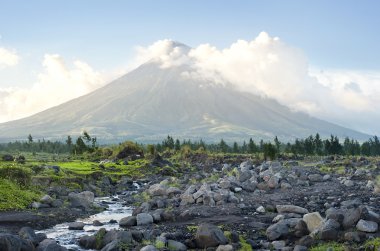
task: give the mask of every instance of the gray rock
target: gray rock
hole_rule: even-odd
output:
[[[58,199],[54,200],[51,204],[51,206],[55,208],[59,208],[63,206],[64,202],[62,200]]]
[[[359,220],[361,215],[361,212],[360,208],[349,208],[351,209],[347,209],[343,210],[343,215],[344,217],[343,222],[342,224],[344,229],[348,229],[355,226]]]
[[[290,213],[305,214],[309,213],[307,209],[298,206],[292,205],[277,205],[276,208],[278,213]]]
[[[77,193],[70,193],[68,196],[68,198],[71,204],[71,207],[76,208],[82,208],[87,210],[93,206],[94,198],[94,193],[89,191],[83,191],[85,192]]]
[[[46,239],[39,243],[39,244],[36,250],[37,251],[67,251],[67,249],[66,248],[59,245],[55,240],[51,239]]]
[[[168,196],[172,196],[177,194],[181,194],[182,192],[179,188],[175,187],[169,187],[166,192]]]
[[[320,239],[325,240],[336,240],[338,237],[338,231],[340,227],[340,225],[336,220],[332,219],[328,219],[322,226],[320,230]]]
[[[128,216],[123,218],[119,221],[119,225],[122,227],[128,227],[135,226],[137,225],[137,221],[136,216]]]
[[[307,251],[308,249],[306,246],[296,245],[293,250],[294,251]]]
[[[32,228],[28,227],[22,227],[18,233],[19,237],[20,237],[25,240],[30,241],[36,246],[40,241]]]
[[[239,171],[238,176],[238,181],[240,182],[244,182],[249,179],[250,179],[252,175],[250,171]]]
[[[319,212],[312,212],[314,213],[309,213],[304,215],[303,218],[303,220],[307,225],[309,232],[312,232],[320,227],[323,223],[323,219],[320,215]]]
[[[287,224],[286,225],[284,221],[281,221],[268,227],[266,231],[267,238],[272,241],[278,239],[283,236],[287,235],[289,232],[289,228]]]
[[[121,250],[119,248],[119,241],[117,240],[113,240],[113,241],[109,243],[100,250],[103,251],[117,251]]]
[[[53,200],[53,199],[52,197],[48,195],[44,195],[40,200],[41,203],[46,204],[52,204]]]
[[[94,225],[92,226],[103,226],[104,224],[98,220],[94,220],[92,224]]]
[[[216,247],[220,245],[224,245],[228,243],[227,239],[224,235],[222,231],[217,226],[205,223],[199,226],[196,233],[195,237],[195,241],[197,245],[198,248],[201,248]]]
[[[263,213],[267,212],[266,211],[264,207],[262,206],[258,206],[260,207],[256,208],[256,212]]]
[[[308,177],[308,179],[312,182],[319,182],[323,181],[323,179],[322,175],[318,174],[310,174]]]
[[[36,209],[45,208],[49,208],[50,206],[49,204],[45,204],[38,202],[33,202],[31,205],[32,208]]]
[[[348,187],[351,187],[355,185],[355,183],[351,180],[345,180],[343,184]]]
[[[137,225],[139,226],[142,225],[146,225],[154,223],[153,222],[153,217],[149,214],[145,213],[141,213],[136,216]]]
[[[360,232],[346,232],[344,235],[344,239],[347,241],[360,243],[361,242],[365,240],[366,236],[364,233]]]
[[[83,222],[73,222],[68,224],[68,229],[71,230],[83,230],[83,229],[85,225]]]
[[[282,250],[286,245],[285,241],[273,241],[271,244],[274,250]]]
[[[94,235],[90,236],[84,236],[80,237],[79,241],[79,245],[84,248],[87,249],[95,249],[96,247],[96,236]]]
[[[157,251],[159,250],[152,245],[146,245],[148,246],[144,246],[144,247],[139,250],[141,251]]]
[[[364,232],[373,233],[377,231],[378,229],[378,224],[376,222],[363,220],[359,220],[356,226],[356,228],[360,231]]]
[[[0,250],[9,251],[25,251],[34,250],[34,246],[32,242],[22,239],[15,235],[7,234],[0,234]]]
[[[215,250],[218,251],[232,251],[234,250],[232,245],[219,245],[217,249]]]
[[[167,191],[168,187],[162,184],[158,184],[160,183],[156,184],[155,184],[149,187],[148,192],[151,196],[163,196],[167,195]]]
[[[173,240],[168,240],[168,246],[169,250],[174,251],[186,251],[187,249],[186,245],[183,244],[183,243]]]

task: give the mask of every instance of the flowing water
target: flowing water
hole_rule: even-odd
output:
[[[39,231],[46,234],[48,238],[54,239],[61,245],[71,250],[86,250],[79,247],[78,243],[80,238],[85,235],[92,235],[101,228],[105,228],[107,230],[115,229],[119,229],[119,223],[110,223],[111,219],[112,220],[119,222],[119,220],[125,217],[132,215],[132,208],[125,206],[118,200],[118,196],[112,197],[101,197],[95,198],[95,203],[103,206],[107,205],[108,207],[106,210],[100,213],[92,215],[87,218],[77,219],[77,221],[85,223],[85,226],[83,230],[68,230],[68,223],[64,223],[56,225],[53,227],[45,230]],[[91,223],[96,220],[97,220],[104,224],[103,226],[95,226]]]

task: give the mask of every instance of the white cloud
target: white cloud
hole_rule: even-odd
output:
[[[188,64],[192,69],[181,74],[186,77],[207,79],[212,84],[223,84],[230,83],[234,88],[274,99],[294,110],[303,111],[315,116],[358,129],[371,130],[363,127],[363,123],[357,121],[359,116],[365,114],[369,118],[373,115],[372,120],[380,122],[380,105],[377,101],[380,91],[380,72],[339,71],[329,70],[323,71],[311,68],[305,55],[301,50],[288,45],[276,37],[271,37],[266,32],[262,32],[252,41],[239,40],[227,48],[221,50],[209,44],[203,44],[191,49],[170,40],[161,40],[147,47],[138,47],[136,61],[140,63],[148,61],[158,62],[162,68],[184,64]]]
[[[105,79],[102,74],[94,70],[86,63],[78,60],[73,62],[69,68],[61,56],[57,55],[45,54],[43,61],[43,72],[39,74],[36,81],[31,88],[10,88],[0,89],[0,106],[3,110],[0,114],[0,122],[12,120],[31,115],[85,94],[105,84]]]
[[[17,65],[19,61],[19,57],[16,52],[0,47],[0,68],[7,66],[13,66]]]

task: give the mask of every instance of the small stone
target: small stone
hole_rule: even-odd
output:
[[[256,210],[256,212],[261,213],[265,213],[266,211],[264,207],[263,206],[259,206]]]
[[[277,205],[276,208],[278,213],[290,213],[305,214],[309,213],[307,209],[298,206],[292,205]]]

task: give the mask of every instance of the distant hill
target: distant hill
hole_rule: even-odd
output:
[[[110,142],[131,139],[144,142],[161,140],[169,134],[176,137],[189,139],[197,139],[201,138],[207,141],[218,141],[222,138],[228,141],[236,141],[240,142],[251,137],[255,139],[273,139],[275,135],[284,140],[291,140],[297,138],[302,138],[318,132],[326,137],[332,134],[342,137],[348,136],[360,140],[366,140],[370,137],[365,134],[330,123],[310,116],[306,114],[293,112],[286,107],[273,100],[238,91],[226,85],[213,85],[204,80],[185,78],[182,73],[190,69],[185,65],[162,69],[158,64],[151,62],[142,65],[138,68],[105,86],[91,93],[34,115],[23,119],[0,124],[0,141],[7,141],[17,139],[25,139],[29,133],[38,138],[62,139],[68,135],[77,136],[84,130],[104,141]]]

